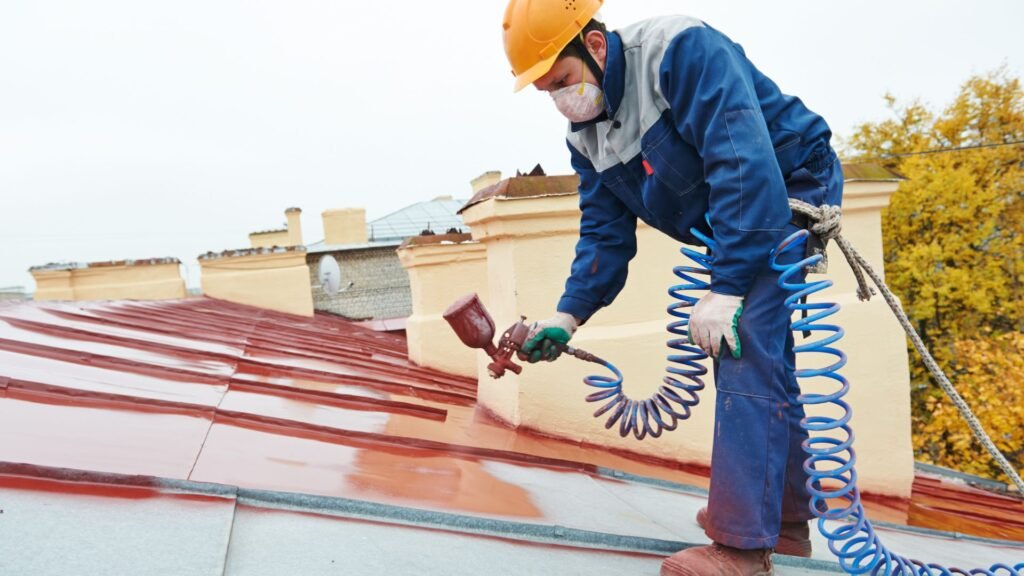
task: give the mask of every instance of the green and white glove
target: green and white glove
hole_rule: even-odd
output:
[[[578,327],[578,321],[572,315],[557,311],[553,317],[533,324],[527,338],[517,356],[521,360],[534,363],[544,360],[551,362],[558,358],[562,351],[558,344],[566,345]]]
[[[741,357],[741,344],[738,333],[738,323],[743,310],[743,297],[709,292],[698,301],[691,314],[688,329],[690,342],[695,344],[712,357],[717,358],[723,349],[722,340],[727,344],[733,357],[737,359]]]

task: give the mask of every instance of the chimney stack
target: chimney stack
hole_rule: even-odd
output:
[[[322,214],[325,245],[365,244],[367,240],[365,209],[359,208],[326,209]]]
[[[301,222],[301,208],[295,207],[289,207],[285,212],[287,220],[288,242],[288,246],[299,246],[303,245]]]
[[[497,183],[501,181],[501,171],[488,171],[471,180],[472,193],[475,194],[481,190]]]

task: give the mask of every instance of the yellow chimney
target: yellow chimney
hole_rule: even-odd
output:
[[[363,244],[367,242],[365,209],[359,208],[326,209],[322,214],[324,233],[324,243],[330,245],[355,244]]]
[[[472,193],[474,194],[487,187],[496,184],[501,181],[501,171],[488,171],[471,180]]]
[[[86,267],[77,269],[72,272],[73,285],[76,300],[119,300],[123,299],[146,300],[178,299],[186,297],[186,286],[181,274],[181,262],[176,258],[154,258],[145,260],[132,260],[91,263]]]
[[[298,246],[303,245],[301,222],[301,208],[295,207],[290,207],[285,211],[287,222],[288,246]]]
[[[483,244],[473,241],[469,234],[447,234],[443,235],[418,236],[407,239],[398,250],[399,259],[409,276],[412,301],[412,313],[406,321],[407,342],[409,357],[416,364],[466,376],[475,376],[478,372],[478,359],[483,356],[475,350],[464,346],[442,317],[443,313],[453,301],[469,293],[477,293],[485,302],[488,297],[486,250]]]
[[[37,289],[33,299],[40,300],[119,300],[123,299],[144,300],[176,299],[186,297],[186,287],[180,273],[181,263],[177,258],[153,258],[151,259],[111,261],[84,264],[50,265],[32,268],[30,271],[36,280]]]
[[[297,207],[292,207],[285,210],[285,214],[287,223],[284,228],[254,232],[249,234],[251,248],[262,248],[298,246],[303,245],[301,227],[301,209]]]
[[[306,250],[302,246],[230,250],[219,253],[210,252],[198,257],[201,268],[203,293],[207,296],[239,303],[309,317],[314,315],[310,274],[306,259]]]
[[[29,270],[36,283],[36,289],[33,296],[33,300],[74,300],[74,293],[71,274],[73,269],[76,265],[52,265],[34,267]]]

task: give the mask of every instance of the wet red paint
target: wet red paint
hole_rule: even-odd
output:
[[[497,479],[487,472],[479,459],[456,457],[440,451],[401,445],[397,443],[344,437],[307,430],[303,431],[290,430],[287,436],[278,428],[236,421],[228,423],[215,423],[192,476],[194,480],[269,489],[375,501],[390,504],[413,505],[444,510],[521,517],[537,517],[541,515],[526,489]]]
[[[914,483],[914,494],[909,506],[909,523],[913,525],[959,532],[1000,539],[1024,541],[1024,501],[1019,497],[999,495],[953,482],[925,476],[918,476]]]
[[[144,369],[153,369],[211,378],[225,378],[232,373],[233,364],[228,357],[223,360],[201,352],[179,349],[148,348],[132,343],[126,343],[110,336],[83,331],[72,331],[36,322],[8,319],[0,321],[0,349],[49,357],[57,359],[68,358],[75,360],[88,358],[92,364],[102,360],[128,372],[133,367]]]
[[[93,392],[99,394],[117,394],[132,398],[150,399],[207,406],[215,406],[227,389],[227,382],[218,383],[202,382],[175,374],[172,378],[165,375],[132,373],[105,366],[89,365],[87,357],[80,363],[68,357],[60,360],[23,353],[13,353],[0,350],[0,365],[5,377],[29,383],[33,382],[53,387],[65,388],[70,393],[82,394]]]
[[[6,396],[0,400],[0,461],[130,474],[142,474],[183,479],[188,477],[211,421],[207,415],[197,410],[191,414],[181,409],[159,407],[142,404],[126,405],[84,397],[73,398],[8,388]]]
[[[503,481],[490,473],[495,463],[587,474],[600,467],[707,488],[707,468],[510,428],[476,406],[476,381],[416,366],[407,359],[404,338],[322,314],[302,318],[204,298],[165,302],[69,303],[24,303],[0,306],[0,461],[87,470],[208,481],[241,486],[337,496],[461,512],[535,518],[543,515],[530,488]],[[911,523],[998,537],[1024,537],[1024,510],[1016,504],[919,478],[912,502],[866,498],[870,514],[885,520]],[[108,488],[0,478],[0,486],[14,482],[21,489],[86,492]],[[116,488],[120,497],[147,497],[157,490]]]

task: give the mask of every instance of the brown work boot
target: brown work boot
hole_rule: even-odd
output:
[[[812,545],[809,536],[810,530],[807,522],[782,522],[780,528],[780,532],[778,540],[776,544],[775,552],[779,554],[809,558],[812,556]]]
[[[713,542],[711,545],[686,549],[671,556],[663,562],[660,572],[660,576],[774,576],[770,550],[742,550],[729,547]]]
[[[809,537],[809,525],[805,522],[788,523],[784,521],[780,527],[780,532],[774,553],[786,555],[810,558],[812,554],[812,546]],[[707,514],[707,507],[699,509],[695,520],[701,528],[706,530]]]

